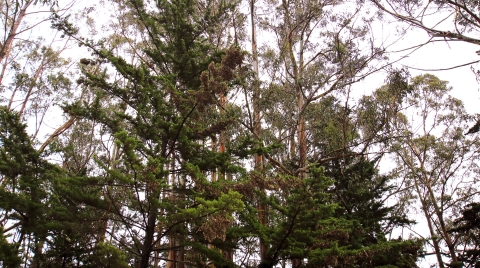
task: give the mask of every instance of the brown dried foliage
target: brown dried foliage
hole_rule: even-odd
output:
[[[207,221],[205,222],[199,227],[199,231],[203,232],[203,234],[205,238],[208,242],[211,242],[217,238],[223,241],[225,241],[226,237],[226,229],[230,226],[231,222],[225,215],[218,214],[214,214],[209,216]]]
[[[226,52],[225,56],[219,65],[213,62],[209,64],[208,71],[204,71],[201,75],[200,78],[203,88],[196,97],[197,97],[199,102],[203,101],[205,102],[212,103],[216,102],[215,95],[226,94],[228,90],[228,82],[235,78],[235,69],[243,62],[244,56],[237,48],[231,47]]]

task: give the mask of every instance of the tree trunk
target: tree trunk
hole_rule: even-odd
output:
[[[261,113],[259,105],[260,95],[260,91],[258,83],[259,72],[258,69],[258,54],[256,36],[255,13],[255,4],[254,0],[250,0],[251,21],[252,25],[252,49],[253,61],[252,63],[255,77],[254,86],[253,98],[254,118],[254,131],[257,137],[260,137],[261,133]],[[258,211],[258,216],[259,220],[262,225],[266,225],[266,208],[260,201],[257,207]],[[264,240],[260,237],[259,246],[260,256],[261,262],[267,258],[267,248]],[[254,156],[255,166],[255,172],[262,172],[263,162],[263,156],[257,154]],[[264,188],[259,190],[264,191]]]
[[[146,228],[144,241],[142,247],[141,256],[141,260],[139,265],[138,268],[148,268],[149,266],[149,262],[150,254],[152,250],[152,246],[155,232],[155,228],[157,220],[158,212],[157,214],[157,209],[155,205],[151,203],[150,205],[152,206],[150,209]],[[158,196],[160,193],[156,190],[154,190],[154,196]]]
[[[421,164],[420,166],[424,183],[427,190],[427,194],[431,202],[440,225],[441,234],[445,240],[451,256],[452,262],[458,262],[458,258],[457,258],[454,245],[447,230],[445,222],[443,216],[443,214],[438,205],[437,200],[431,187],[431,178],[425,170],[424,159],[421,159],[418,148],[413,143],[411,146],[414,150],[418,160]],[[439,265],[443,266],[443,262]],[[434,250],[439,251],[439,248]],[[426,207],[423,209],[427,209]],[[441,255],[440,258],[441,260]]]
[[[166,264],[166,268],[176,268],[176,260],[177,262],[176,256],[176,252],[175,248],[176,244],[175,238],[171,235],[170,234],[169,241],[169,247],[170,247],[168,255]],[[176,173],[172,172],[170,177],[170,181],[166,183],[168,184],[169,182],[172,189],[175,181],[175,174]],[[175,159],[173,155],[172,154],[171,161],[171,165],[170,169],[173,170],[175,169]],[[166,198],[172,199],[176,198],[172,193],[171,195]]]
[[[430,234],[432,238],[431,238],[439,266],[441,268],[445,268],[442,258],[441,253],[440,247],[438,241],[435,237],[435,232],[431,217],[428,212],[427,209],[426,202],[422,196],[420,189],[417,182],[417,179],[415,179],[415,185],[418,196],[422,205],[422,209],[424,213],[427,220],[427,222]]]
[[[2,62],[5,58],[6,60],[6,55],[9,54],[11,48],[13,44],[14,39],[17,34],[18,29],[22,21],[26,15],[26,11],[32,2],[33,1],[27,1],[25,5],[22,7],[11,28],[5,43],[0,49],[0,62]]]

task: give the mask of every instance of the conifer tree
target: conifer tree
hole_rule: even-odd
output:
[[[453,267],[476,267],[480,265],[480,240],[479,236],[480,222],[480,203],[470,203],[461,212],[462,216],[456,219],[454,222],[453,228],[448,231],[456,236],[457,243],[463,245],[463,247],[458,257],[459,262],[455,264],[449,264]]]
[[[218,134],[234,121],[232,110],[226,109],[221,113],[215,108],[221,95],[225,95],[230,84],[235,77],[235,70],[244,58],[238,49],[219,50],[207,42],[207,33],[217,25],[232,7],[221,2],[214,15],[210,3],[203,7],[199,2],[188,0],[174,1],[157,1],[153,12],[144,1],[130,1],[125,4],[143,29],[146,46],[139,61],[131,65],[122,58],[105,49],[86,42],[98,58],[105,61],[121,79],[112,79],[107,71],[102,74],[87,73],[81,82],[97,91],[97,99],[90,105],[83,103],[75,103],[65,107],[70,113],[99,123],[104,132],[114,136],[121,155],[115,168],[107,168],[107,163],[98,163],[104,167],[104,183],[107,188],[106,197],[111,204],[111,221],[116,222],[116,230],[109,230],[115,245],[127,254],[127,258],[137,267],[148,267],[152,262],[152,254],[157,251],[164,254],[174,249],[176,257],[172,261],[180,267],[186,262],[200,266],[210,262],[228,264],[218,249],[209,249],[207,244],[217,240],[224,240],[225,231],[232,219],[231,214],[243,206],[238,193],[219,188],[218,183],[209,181],[206,175],[218,169],[224,173],[234,169],[224,159],[228,158],[228,153],[219,153],[204,145],[206,141]],[[110,111],[103,109],[101,102],[102,96],[108,96],[111,101],[123,105],[123,109]],[[56,25],[70,34],[75,34],[69,24],[59,21]],[[114,187],[126,196],[118,200],[111,194]],[[186,247],[193,249],[186,255],[181,249]],[[205,120],[214,113],[215,121]],[[168,260],[167,256],[155,255],[164,260]]]

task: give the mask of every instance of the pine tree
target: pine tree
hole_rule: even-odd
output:
[[[116,224],[115,232],[109,231],[117,247],[124,251],[136,267],[149,267],[154,252],[166,253],[174,251],[174,262],[191,263],[200,266],[208,262],[228,263],[215,248],[211,249],[206,245],[217,240],[224,240],[226,229],[232,220],[231,214],[243,206],[238,193],[220,188],[219,183],[209,181],[206,175],[218,169],[223,172],[233,170],[225,160],[229,153],[219,153],[204,145],[207,140],[219,134],[235,120],[233,111],[228,109],[221,113],[215,108],[221,95],[226,95],[231,82],[235,77],[235,70],[244,58],[239,49],[218,50],[207,42],[206,33],[219,23],[232,6],[221,3],[214,15],[209,5],[205,7],[192,0],[158,1],[154,12],[147,10],[146,2],[130,1],[126,4],[144,30],[146,47],[142,53],[142,60],[135,64],[129,64],[120,56],[114,55],[108,50],[86,43],[94,50],[97,57],[107,62],[122,79],[112,80],[106,71],[102,74],[87,73],[81,83],[97,91],[97,99],[90,105],[75,103],[65,107],[70,113],[99,123],[104,132],[113,136],[121,155],[115,168],[109,168],[107,163],[99,163],[103,168],[104,184],[107,188],[106,199],[111,203],[110,220]],[[102,96],[108,96],[112,102],[125,107],[120,110],[105,110],[101,104]],[[58,23],[58,27],[68,31],[68,24]],[[112,193],[124,192],[124,196],[118,199]],[[188,254],[184,253],[187,247],[191,249]],[[208,121],[213,115],[216,121]]]
[[[8,228],[10,232],[15,231],[14,235],[2,242],[2,247],[12,255],[2,257],[6,265],[10,262],[17,262],[14,252],[17,251],[23,262],[31,267],[37,267],[62,266],[72,264],[80,261],[86,264],[91,263],[94,268],[102,263],[88,259],[100,249],[95,243],[95,235],[101,223],[101,214],[89,208],[93,205],[98,208],[105,208],[106,202],[99,199],[101,190],[96,179],[83,176],[70,176],[59,167],[44,160],[48,155],[38,153],[33,147],[29,136],[26,132],[26,125],[21,122],[19,114],[2,107],[0,111],[0,125],[2,149],[0,160],[0,171],[4,183],[0,189],[1,196],[0,207],[6,214],[2,221],[8,221]],[[28,262],[29,257],[33,257],[32,262]]]
[[[327,169],[326,175],[334,180],[334,187],[330,191],[334,200],[339,204],[340,208],[336,210],[336,217],[343,218],[357,223],[356,229],[352,232],[346,245],[348,249],[369,251],[367,255],[353,255],[347,264],[351,266],[372,267],[392,265],[396,267],[416,267],[415,263],[420,254],[421,244],[412,240],[403,241],[399,239],[388,240],[387,238],[393,228],[406,226],[413,223],[404,214],[396,215],[396,208],[385,206],[384,198],[395,188],[389,184],[391,177],[379,175],[375,167],[377,159],[369,161],[361,157],[348,157],[343,160],[332,160]]]
[[[448,231],[455,235],[457,243],[464,245],[462,252],[460,252],[458,258],[459,262],[450,264],[451,267],[476,267],[480,265],[480,240],[479,236],[480,222],[480,203],[470,203],[461,212],[462,216],[456,219],[454,222],[453,228]]]

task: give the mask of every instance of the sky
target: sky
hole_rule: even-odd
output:
[[[480,50],[480,46],[460,41],[452,41],[446,42],[445,40],[435,39],[439,41],[431,42],[418,48],[399,52],[394,52],[426,43],[431,37],[423,30],[415,28],[409,28],[404,37],[397,41],[398,36],[395,35],[396,29],[394,25],[385,24],[373,26],[375,35],[381,34],[387,44],[390,43],[388,57],[392,60],[402,59],[392,66],[399,68],[404,67],[409,67],[410,74],[413,76],[429,73],[438,77],[442,80],[448,81],[452,89],[451,95],[463,101],[468,112],[473,114],[477,113],[480,114],[480,85],[471,69],[480,70],[480,63],[471,64],[461,67],[455,68],[453,67],[480,60],[480,56],[475,52]],[[384,84],[384,75],[380,72],[366,79],[362,84],[366,85],[370,85],[376,88]],[[440,69],[448,69],[450,70],[437,71]]]

